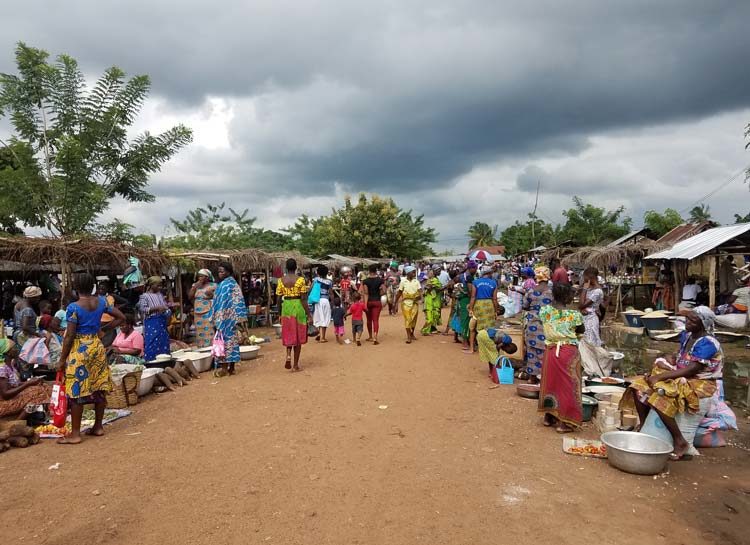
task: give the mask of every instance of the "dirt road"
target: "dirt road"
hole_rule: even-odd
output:
[[[107,427],[108,434],[75,447],[55,445],[51,440],[26,450],[15,449],[0,455],[0,533],[3,543],[66,544],[369,544],[408,545],[526,543],[696,544],[700,543],[747,544],[750,515],[750,455],[740,448],[708,449],[699,461],[672,463],[667,477],[638,477],[618,472],[601,460],[574,457],[561,453],[561,437],[540,425],[533,401],[518,398],[511,387],[492,388],[477,358],[464,355],[449,337],[422,338],[411,346],[403,343],[400,318],[384,317],[380,347],[309,343],[303,350],[304,373],[286,373],[279,341],[263,348],[263,357],[244,365],[237,377],[217,380],[206,375],[173,394],[153,395],[135,408],[132,416]],[[60,470],[47,469],[59,461]]]

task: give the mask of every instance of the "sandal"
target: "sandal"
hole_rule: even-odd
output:
[[[554,430],[559,434],[563,434],[575,432],[573,428],[568,426],[559,426]]]
[[[287,358],[285,364],[285,369],[291,369],[292,367],[292,363],[291,358]]]
[[[228,372],[223,369],[219,369],[214,371],[214,377],[219,378],[227,377],[228,376]]]

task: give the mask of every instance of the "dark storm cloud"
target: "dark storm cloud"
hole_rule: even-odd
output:
[[[4,31],[0,39],[0,70],[12,69],[11,49],[16,40],[76,56],[93,75],[114,62],[132,73],[150,73],[156,91],[174,109],[195,107],[208,96],[234,97],[240,104],[229,135],[245,161],[220,177],[245,186],[273,182],[279,191],[313,193],[332,190],[334,182],[350,189],[400,193],[449,185],[476,166],[508,158],[581,153],[591,133],[700,117],[750,105],[750,72],[745,67],[750,44],[750,1],[606,1],[529,2],[444,1],[363,3],[347,1],[220,2],[123,0],[108,2],[73,0],[55,3],[32,2],[4,13]]]

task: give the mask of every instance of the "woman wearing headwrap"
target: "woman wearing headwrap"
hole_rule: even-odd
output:
[[[197,279],[190,289],[189,294],[189,298],[193,303],[193,308],[195,332],[194,344],[198,347],[207,347],[211,345],[213,334],[213,328],[211,322],[211,314],[212,302],[216,288],[216,284],[212,272],[207,269],[202,269],[197,272]]]
[[[465,352],[470,353],[474,353],[474,340],[473,336],[477,331],[494,327],[497,316],[502,314],[497,297],[497,282],[491,278],[492,272],[492,266],[484,265],[481,270],[481,278],[475,278],[473,282],[470,286],[471,294],[471,298],[468,309],[470,315],[476,320],[476,324],[472,330],[473,321],[470,321],[469,334],[469,345]]]
[[[404,319],[405,327],[407,338],[406,343],[409,344],[417,339],[414,335],[419,311],[417,302],[421,299],[421,284],[416,278],[416,268],[413,266],[408,266],[403,269],[406,277],[401,279],[397,295],[394,304],[397,305],[402,299],[401,308]]]
[[[685,412],[696,413],[700,410],[700,399],[713,396],[717,389],[716,381],[723,378],[723,353],[720,343],[713,334],[715,315],[708,307],[698,306],[688,313],[685,329],[680,336],[680,347],[676,357],[664,356],[657,359],[650,373],[633,381],[629,389],[633,394],[633,399],[642,425],[645,421],[651,409],[655,410],[672,436],[674,445],[673,459],[682,459],[689,447],[675,420],[676,414]]]
[[[434,333],[438,332],[438,326],[442,323],[441,319],[442,301],[442,285],[439,279],[435,275],[435,269],[430,269],[427,274],[427,278],[424,285],[424,302],[425,324],[421,331],[422,335],[428,336]]]
[[[388,271],[386,274],[385,281],[387,301],[389,309],[389,315],[397,315],[397,307],[395,303],[400,283],[400,276],[398,270],[398,262],[392,260]]]
[[[143,317],[145,346],[144,358],[147,362],[154,360],[157,355],[170,354],[170,340],[167,326],[171,314],[170,305],[162,294],[162,280],[160,276],[150,276],[147,281],[147,291],[140,296],[138,304],[138,309]]]
[[[48,403],[50,398],[50,389],[42,383],[43,378],[35,378],[25,382],[21,382],[21,377],[16,365],[19,351],[15,343],[9,339],[3,337],[0,341],[0,383],[0,417],[17,417],[25,419],[24,414],[26,405]]]
[[[547,305],[551,305],[553,301],[552,291],[549,284],[550,274],[550,268],[542,266],[534,269],[535,277],[538,282],[535,287],[527,292],[523,299],[524,319],[525,363],[525,372],[528,376],[529,383],[538,384],[544,358],[545,344],[545,338],[543,325],[539,315],[541,307]]]
[[[248,310],[240,287],[233,276],[234,272],[231,263],[221,263],[218,268],[218,276],[220,281],[213,300],[212,313],[211,319],[217,332],[221,333],[224,341],[226,354],[224,360],[219,362],[222,369],[216,372],[217,376],[233,375],[235,371],[235,364],[240,361],[240,336],[238,330],[238,325],[247,322]]]
[[[584,270],[583,276],[584,282],[583,287],[583,291],[580,297],[580,304],[579,309],[582,313],[584,317],[585,332],[583,340],[593,347],[597,348],[603,345],[600,335],[600,318],[601,308],[604,298],[604,294],[598,282],[598,269],[591,267]]]
[[[38,316],[33,306],[38,305],[42,295],[42,290],[36,286],[29,286],[24,289],[22,299],[15,304],[14,311],[15,328],[14,335],[14,341],[18,347],[23,347],[24,343],[30,338],[39,336],[37,322]]]
[[[494,328],[490,328],[486,330],[480,330],[477,334],[477,341],[480,361],[488,364],[489,375],[491,379],[494,365],[495,366],[500,355],[500,350],[507,354],[514,354],[517,350],[517,346],[512,342],[512,338],[501,331]]]
[[[473,261],[468,261],[466,270],[454,278],[452,282],[456,299],[456,312],[458,319],[459,330],[456,332],[461,336],[465,350],[469,350],[470,326],[471,317],[469,311],[469,306],[471,299],[471,286],[476,276],[478,265]]]

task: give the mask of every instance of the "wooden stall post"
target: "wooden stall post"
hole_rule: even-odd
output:
[[[267,300],[265,318],[266,316],[266,327],[271,327],[270,309],[272,301],[272,291],[270,279],[270,266],[266,263],[265,270],[266,277],[267,295]]]
[[[714,308],[716,303],[716,277],[717,261],[718,257],[713,255],[709,257],[709,304],[710,308]]]
[[[178,340],[182,341],[183,339],[184,327],[186,323],[183,301],[183,294],[181,274],[182,274],[180,265],[178,263],[177,268],[177,273],[175,286],[178,296],[178,301],[180,312],[180,325],[178,335]]]

